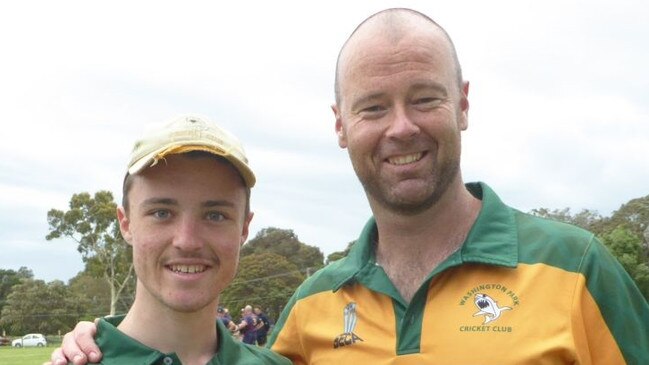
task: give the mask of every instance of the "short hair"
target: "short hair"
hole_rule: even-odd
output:
[[[360,28],[370,21],[376,18],[384,18],[383,23],[394,23],[394,20],[400,18],[402,19],[409,15],[413,15],[422,19],[428,22],[436,28],[440,30],[449,44],[456,71],[456,76],[459,89],[461,90],[463,80],[462,71],[458,56],[453,42],[446,30],[431,18],[424,14],[415,10],[406,8],[392,8],[383,10],[372,15],[359,24],[344,43],[339,52],[336,63],[334,87],[335,99],[336,104],[340,106],[340,76],[339,78],[341,57],[347,45]]]
[[[250,203],[251,189],[248,187],[243,178],[238,172],[236,168],[230,161],[223,157],[205,151],[198,150],[194,151],[191,151],[181,154],[191,159],[205,158],[209,158],[229,164],[232,168],[236,170],[238,175],[241,179],[241,181],[245,189],[246,199],[244,214],[244,219],[250,214]],[[134,180],[134,175],[132,175],[127,172],[124,178],[123,183],[122,206],[127,214],[129,210],[129,202],[128,195]]]

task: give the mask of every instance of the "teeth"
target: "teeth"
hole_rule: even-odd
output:
[[[420,160],[423,154],[422,152],[418,152],[418,153],[407,155],[402,156],[392,157],[388,159],[389,163],[395,165],[402,165],[414,162]]]
[[[206,270],[206,267],[203,265],[170,265],[170,269],[174,272],[181,273],[198,273],[202,272]]]

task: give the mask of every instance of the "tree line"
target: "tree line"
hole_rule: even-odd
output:
[[[57,280],[48,283],[34,279],[32,271],[24,266],[17,271],[0,269],[0,333],[19,335],[30,332],[53,334],[67,332],[80,320],[91,320],[100,316],[126,312],[133,301],[135,288],[131,249],[121,237],[115,216],[116,205],[112,193],[101,190],[93,195],[82,193],[73,195],[67,211],[52,209],[46,214],[50,230],[45,239],[50,240],[66,237],[74,239],[86,267],[67,283]],[[344,250],[332,253],[325,258],[320,248],[301,242],[293,230],[270,227],[261,230],[243,246],[237,275],[231,284],[221,295],[220,304],[229,308],[234,315],[246,304],[257,305],[263,308],[271,318],[277,318],[283,307],[299,284],[308,276],[326,264],[346,256],[354,242],[349,242]],[[645,297],[649,300],[649,195],[626,202],[608,218],[590,209],[573,214],[569,208],[552,210],[545,208],[533,209],[531,214],[577,225],[595,233],[619,261],[635,282]]]

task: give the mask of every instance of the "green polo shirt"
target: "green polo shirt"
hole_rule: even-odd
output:
[[[103,354],[100,364],[113,365],[181,365],[180,361],[175,353],[163,353],[152,348],[146,346],[117,329],[118,324],[124,319],[124,315],[101,318],[98,325],[96,341]],[[263,364],[292,364],[289,360],[265,348],[245,344],[234,339],[220,321],[215,319],[218,336],[218,351],[207,364],[213,365],[220,364],[224,365]]]
[[[429,365],[494,364],[649,364],[649,305],[622,267],[593,234],[574,226],[529,215],[505,205],[485,183],[467,184],[467,189],[482,202],[482,208],[462,247],[431,271],[410,302],[404,300],[381,266],[376,263],[374,250],[378,235],[375,219],[370,219],[347,256],[315,273],[297,289],[278,320],[269,342],[270,348],[299,364],[425,364]],[[402,242],[404,250],[409,242]]]

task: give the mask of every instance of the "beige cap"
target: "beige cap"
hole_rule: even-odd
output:
[[[149,132],[135,143],[128,166],[128,174],[136,174],[147,167],[153,166],[167,155],[183,153],[191,151],[205,151],[223,157],[232,163],[244,179],[246,186],[250,188],[254,186],[256,181],[255,175],[250,168],[243,147],[237,138],[211,121],[204,117],[195,115],[184,115],[174,118],[163,126]]]

